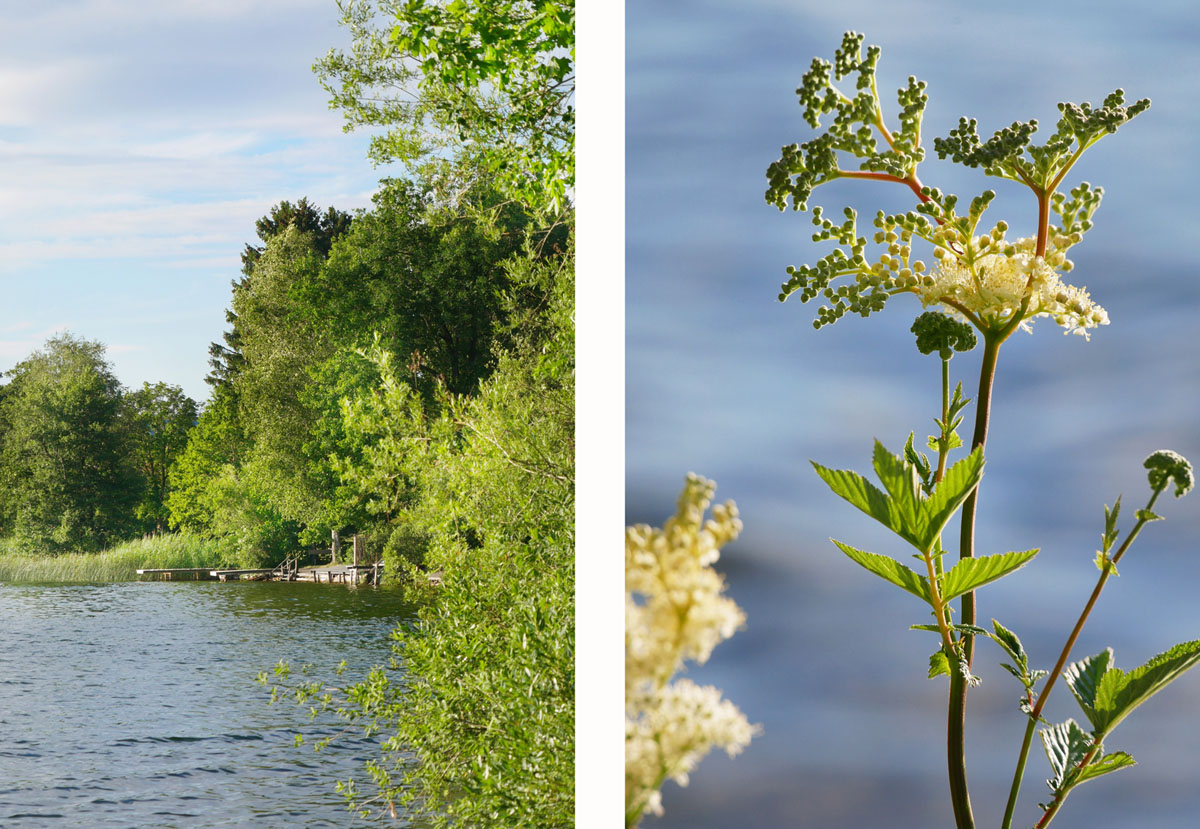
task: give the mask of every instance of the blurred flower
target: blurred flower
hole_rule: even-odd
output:
[[[688,659],[702,665],[715,647],[743,625],[746,617],[733,601],[721,595],[724,580],[710,566],[719,558],[719,548],[736,537],[742,528],[733,502],[713,507],[710,520],[703,519],[715,491],[714,483],[695,475],[689,475],[675,515],[660,529],[639,525],[626,530],[626,826],[636,825],[647,811],[661,815],[660,787],[668,778],[686,786],[689,773],[712,747],[723,748],[732,756],[740,752],[758,730],[716,688],[699,686],[687,680],[670,681]]]

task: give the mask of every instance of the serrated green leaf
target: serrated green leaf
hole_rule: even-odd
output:
[[[932,679],[940,675],[952,676],[949,661],[944,651],[938,650],[929,657],[929,669],[928,678]]]
[[[957,632],[972,635],[989,635],[986,630],[977,626],[964,624],[953,624],[948,627]],[[910,630],[920,630],[940,633],[940,627],[935,624],[915,624],[910,626]]]
[[[1006,663],[1001,663],[1001,667],[1005,669],[1018,679],[1024,681],[1025,677],[1024,673],[1016,668]]]
[[[811,462],[817,473],[827,484],[833,492],[878,521],[902,537],[906,537],[904,525],[898,512],[888,495],[881,491],[862,476],[850,470],[833,470]]]
[[[1104,756],[1098,760],[1094,761],[1076,773],[1071,782],[1073,787],[1094,778],[1129,766],[1136,765],[1136,761],[1126,752],[1119,751]]]
[[[1112,667],[1101,677],[1095,693],[1095,707],[1099,721],[1095,723],[1099,736],[1109,733],[1133,710],[1188,670],[1200,662],[1200,640],[1177,645],[1168,651],[1158,655],[1145,664],[1127,673]]]
[[[1093,745],[1093,739],[1072,718],[1063,723],[1039,731],[1053,774],[1047,782],[1051,789],[1058,795],[1065,785],[1070,785],[1075,769]]]
[[[1117,497],[1111,510],[1105,504],[1105,530],[1103,536],[1103,543],[1104,553],[1109,551],[1119,535],[1119,531],[1116,526],[1120,511],[1121,503],[1121,496]]]
[[[1064,670],[1063,676],[1081,708],[1093,726],[1099,729],[1098,715],[1096,709],[1096,695],[1101,679],[1112,665],[1113,652],[1110,647],[1098,654],[1070,664]]]
[[[993,632],[991,636],[1021,668],[1022,672],[1027,671],[1028,663],[1027,656],[1022,644],[1016,634],[1003,626],[997,620],[993,619]]]
[[[927,495],[932,489],[932,470],[930,462],[924,454],[917,451],[914,446],[914,433],[910,432],[904,448],[904,455],[908,463],[912,464],[921,476],[923,489]]]
[[[1135,514],[1140,521],[1151,522],[1159,520],[1163,520],[1163,517],[1158,515],[1150,510],[1146,509],[1140,509]]]
[[[922,543],[926,536],[921,483],[915,467],[905,462],[901,457],[891,454],[879,441],[875,441],[873,460],[874,469],[890,498],[893,509],[898,515],[906,532],[899,533],[922,551],[927,551],[931,547]]]
[[[1001,578],[1022,567],[1038,553],[1038,549],[1016,552],[987,556],[961,559],[944,576],[941,593],[943,601],[948,601]]]
[[[932,602],[927,578],[921,576],[911,569],[890,557],[859,550],[835,539],[831,539],[845,554],[861,566],[927,602]]]
[[[982,450],[978,448],[967,456],[947,469],[942,480],[937,486],[933,494],[923,505],[926,518],[925,535],[928,546],[920,549],[929,549],[941,533],[946,524],[978,484],[983,473],[984,461]]]

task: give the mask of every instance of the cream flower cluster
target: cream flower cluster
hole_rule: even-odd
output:
[[[1040,316],[1049,316],[1067,332],[1089,337],[1089,329],[1110,323],[1104,308],[1094,303],[1086,290],[1064,283],[1054,268],[1068,263],[1063,254],[1050,245],[1046,257],[1034,256],[1034,239],[1025,238],[997,252],[981,254],[970,265],[961,257],[949,255],[941,256],[938,266],[915,286],[924,306],[943,305],[955,312],[955,304],[973,313],[988,325],[998,327],[1008,323],[1019,310],[1028,288],[1030,299],[1021,327],[1029,331],[1027,320]],[[994,239],[984,236],[974,240],[977,250],[995,249]]]
[[[687,680],[670,681],[686,660],[705,663],[715,646],[744,625],[745,616],[733,601],[721,595],[724,583],[711,566],[718,559],[720,546],[736,538],[742,527],[733,502],[712,507],[712,519],[703,520],[716,488],[712,482],[695,475],[689,475],[675,515],[660,529],[640,525],[626,529],[626,825],[635,826],[646,811],[661,814],[660,787],[668,778],[686,786],[689,773],[712,747],[724,748],[731,756],[741,751],[756,731],[734,705],[721,697],[719,689],[699,686]]]

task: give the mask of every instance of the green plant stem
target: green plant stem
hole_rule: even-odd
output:
[[[1041,817],[1035,825],[1034,829],[1042,829],[1052,821],[1057,812],[1064,802],[1069,792],[1069,788],[1055,797]],[[1087,765],[1101,748],[1101,744],[1097,743],[1088,751],[1080,762],[1079,767]]]
[[[942,401],[941,418],[943,426],[942,440],[939,444],[939,450],[938,465],[934,479],[934,484],[942,482],[944,475],[949,448],[947,439],[948,435],[947,425],[949,418],[949,359],[942,359],[941,364],[942,390]]]
[[[1001,829],[1010,829],[1033,735],[1048,697],[1057,679],[1064,669],[1073,648],[1111,573],[1148,521],[1144,517],[1139,519],[1111,559],[1110,564],[1102,569],[1096,585],[1065,644],[1053,669],[1047,678],[1046,684],[1039,696],[1030,713],[1018,759]],[[1145,510],[1150,511],[1161,492],[1162,488],[1153,491]],[[1093,751],[1079,765],[1086,765]],[[1039,821],[1038,826],[1045,825]]]
[[[974,829],[974,823],[968,791],[965,764],[965,728],[967,679],[959,672],[953,672],[950,681],[947,724],[947,755],[952,804],[958,829]],[[990,406],[1001,339],[985,333],[978,395],[976,399],[976,420],[971,449],[985,448],[990,414]],[[960,559],[973,557],[974,530],[978,490],[977,486],[964,502],[960,536]],[[962,624],[974,624],[976,615],[974,591],[962,596],[961,609]],[[973,657],[973,637],[964,634],[962,638],[963,656],[969,666]]]

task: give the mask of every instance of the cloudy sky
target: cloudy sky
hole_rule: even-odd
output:
[[[331,110],[310,65],[331,47],[346,44],[333,0],[174,0],[168,4],[122,0],[45,0],[36,4],[5,3],[0,45],[0,282],[3,286],[0,322],[0,371],[10,368],[54,333],[64,330],[105,343],[119,379],[128,387],[164,379],[198,399],[206,397],[207,348],[224,330],[231,280],[239,274],[241,247],[255,238],[254,221],[281,200],[306,196],[320,207],[364,208],[383,173],[366,160],[367,135],[342,133],[340,114]]]

